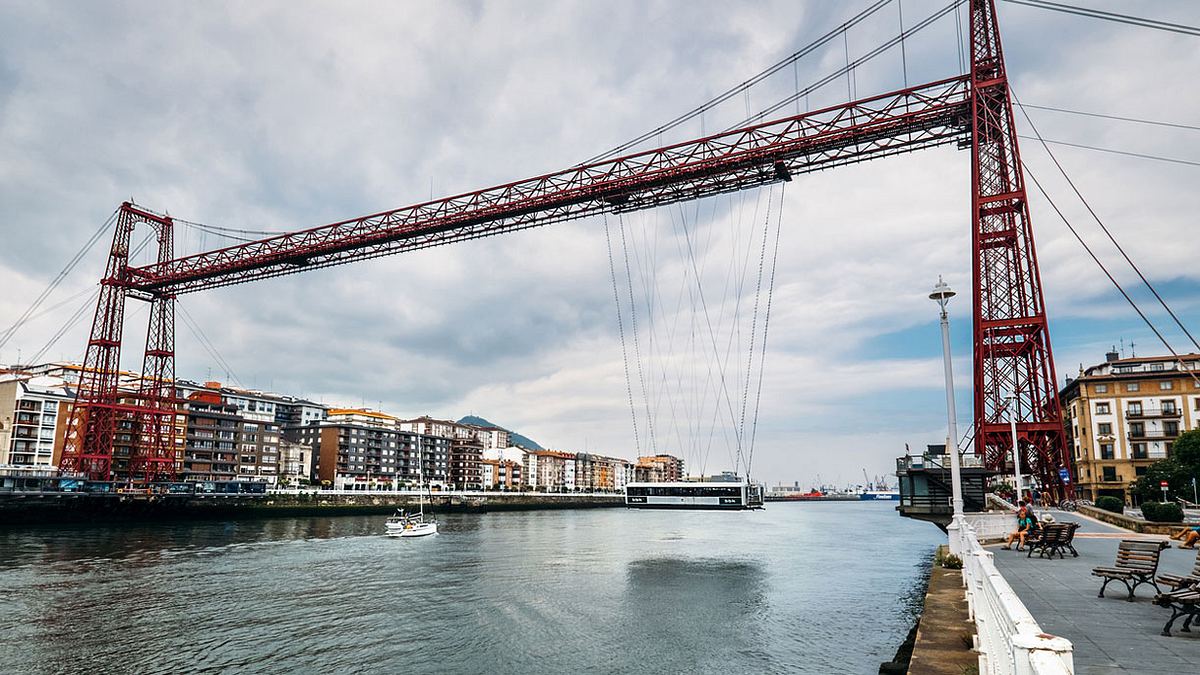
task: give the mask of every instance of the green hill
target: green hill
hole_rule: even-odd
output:
[[[483,418],[472,415],[468,415],[457,421],[462,424],[470,424],[480,426],[487,426],[501,428],[509,432],[511,444],[523,447],[532,450],[544,450],[543,446],[531,439],[512,430],[491,422]]]

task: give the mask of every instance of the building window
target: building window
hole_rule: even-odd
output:
[[[1145,437],[1144,422],[1132,422],[1129,426],[1129,433],[1131,437]]]
[[[1164,427],[1164,436],[1177,436],[1179,433],[1179,426],[1178,422],[1171,421],[1167,421],[1163,423]]]
[[[1174,400],[1164,400],[1160,402],[1160,403],[1163,414],[1168,414],[1172,415],[1177,413],[1176,405]]]
[[[1094,392],[1099,394],[1100,393],[1108,393],[1108,384],[1095,384],[1094,387]]]
[[[1143,414],[1143,409],[1141,401],[1130,401],[1127,405],[1127,415],[1135,416],[1139,416]]]
[[[1110,414],[1110,407],[1109,403],[1097,403],[1095,412],[1098,414]]]
[[[1153,363],[1149,365],[1152,372],[1159,372],[1164,371],[1165,367],[1164,363]]]
[[[1104,436],[1112,434],[1112,427],[1111,423],[1098,423],[1098,435]]]
[[[1165,381],[1159,381],[1159,386],[1160,390],[1173,390],[1173,381],[1167,380]]]
[[[1117,478],[1116,472],[1116,468],[1111,466],[1102,467],[1103,476],[1102,479],[1105,482],[1116,482]]]
[[[1126,391],[1131,392],[1140,391],[1140,383],[1135,382],[1131,382],[1126,384]]]
[[[1147,467],[1145,466],[1139,466],[1135,468],[1135,475],[1139,477],[1146,475]]]
[[[1147,459],[1148,457],[1145,443],[1132,443],[1132,455],[1134,459]]]
[[[1101,459],[1108,460],[1114,459],[1114,455],[1113,444],[1109,443],[1103,443],[1100,447],[1101,455]]]

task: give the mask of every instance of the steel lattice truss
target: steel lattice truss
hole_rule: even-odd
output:
[[[1048,486],[1060,488],[1058,469],[1067,465],[1044,306],[993,0],[971,0],[970,28],[972,68],[968,74],[697,139],[464,194],[180,258],[172,257],[172,219],[129,203],[123,203],[97,308],[75,411],[71,418],[62,467],[102,479],[113,477],[147,481],[171,476],[178,466],[174,433],[174,302],[177,295],[535,227],[598,214],[633,211],[790,180],[791,176],[955,142],[972,149],[974,336],[976,449],[994,469],[1005,465],[1010,444],[1001,397],[1015,391],[1025,465]],[[152,302],[142,384],[133,403],[122,402],[116,385],[125,297],[129,296]],[[129,236],[137,222],[157,228],[159,252],[154,265],[129,266]],[[114,436],[120,419],[135,439],[128,459],[114,463]]]
[[[969,103],[967,77],[961,76],[742,129],[434,201],[129,270],[134,287],[142,291],[184,293],[503,233],[602,213],[643,209],[772,183],[790,176],[965,139],[969,132]]]

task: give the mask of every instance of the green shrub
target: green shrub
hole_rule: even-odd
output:
[[[1173,503],[1151,502],[1147,502],[1142,505],[1142,512],[1145,520],[1153,522],[1173,522],[1177,523],[1183,521],[1183,509],[1177,504]]]
[[[1113,513],[1122,514],[1124,510],[1124,504],[1121,499],[1113,496],[1101,496],[1096,501],[1095,505],[1099,508]]]

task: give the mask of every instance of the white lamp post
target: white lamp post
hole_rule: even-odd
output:
[[[939,304],[941,327],[947,407],[948,434],[946,446],[951,462],[952,504],[953,514],[951,523],[948,528],[951,554],[961,555],[958,533],[963,519],[963,501],[961,489],[960,456],[957,441],[956,410],[954,391],[948,315],[946,307],[951,297],[956,295],[939,275],[939,281],[928,297]]]
[[[1006,398],[1008,410],[1014,466],[1014,485],[1016,493],[1016,501],[1020,501],[1023,493],[1022,484],[1022,473],[1021,460],[1018,443],[1017,428],[1017,399],[1015,392]]]

